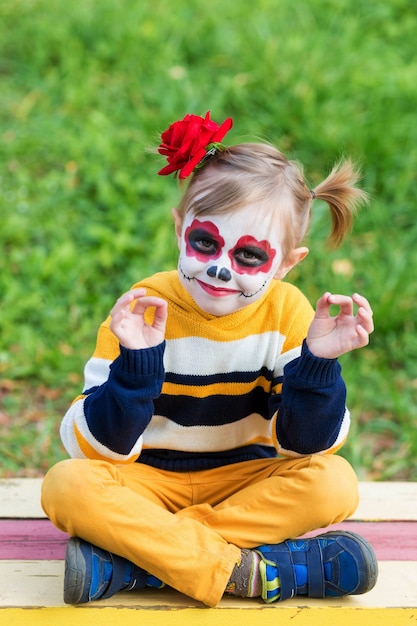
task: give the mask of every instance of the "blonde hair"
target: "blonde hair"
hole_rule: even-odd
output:
[[[353,215],[359,204],[367,201],[367,193],[355,186],[359,178],[359,171],[349,159],[335,165],[328,176],[312,190],[306,184],[302,168],[296,161],[290,161],[279,151],[269,144],[253,143],[243,143],[226,149],[209,158],[200,169],[195,171],[178,207],[178,212],[182,217],[189,212],[198,215],[233,212],[245,205],[252,204],[260,209],[264,207],[277,212],[284,230],[283,251],[284,257],[302,242],[308,231],[311,221],[312,201],[316,198],[324,201],[329,205],[331,220],[331,230],[327,241],[335,247],[341,243],[345,235],[351,230]]]

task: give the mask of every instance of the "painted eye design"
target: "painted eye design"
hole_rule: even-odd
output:
[[[250,267],[258,267],[269,261],[269,257],[267,253],[263,250],[259,248],[238,248],[234,251],[233,256],[234,258],[239,265]]]
[[[196,229],[189,234],[188,240],[189,244],[192,248],[200,253],[210,256],[217,253],[219,246],[218,242],[208,236],[206,232],[200,229]]]

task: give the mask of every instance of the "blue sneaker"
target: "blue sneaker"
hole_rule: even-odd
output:
[[[299,595],[317,598],[332,597],[366,593],[373,588],[377,580],[378,568],[376,557],[370,544],[357,534],[345,531],[326,532],[314,538],[291,540],[275,545],[263,545],[254,550],[261,555],[260,571],[262,580],[262,597],[265,602],[281,601]]]
[[[64,602],[68,604],[78,604],[112,596],[118,591],[144,588],[145,586],[162,587],[163,583],[158,579],[148,575],[146,571],[123,558],[106,551],[78,538],[74,537],[69,539],[66,551],[64,585]]]

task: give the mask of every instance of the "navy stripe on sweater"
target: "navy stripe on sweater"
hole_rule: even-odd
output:
[[[171,383],[181,385],[202,386],[219,383],[251,383],[261,377],[268,381],[273,381],[273,373],[266,367],[262,367],[261,370],[244,372],[245,371],[237,371],[225,373],[218,373],[211,375],[204,375],[182,374],[171,372],[165,372],[165,381]]]
[[[177,396],[161,394],[159,398],[154,401],[154,415],[161,415],[182,426],[194,426],[198,425],[207,426],[229,424],[240,420],[253,413],[259,414],[266,419],[270,417],[268,408],[270,393],[265,392],[260,386],[246,394],[234,396],[228,395],[212,395],[205,398],[196,398],[181,395]]]
[[[188,471],[198,471],[212,469],[226,465],[263,458],[275,458],[278,456],[274,447],[270,447],[259,445],[250,445],[227,451],[207,452],[203,453],[175,451],[171,450],[155,449],[143,450],[136,462],[153,466],[163,470],[183,472]]]

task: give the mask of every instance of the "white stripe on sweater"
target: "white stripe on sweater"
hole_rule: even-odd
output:
[[[143,448],[158,448],[176,450],[187,452],[212,452],[229,450],[253,443],[260,443],[273,447],[270,432],[270,421],[264,419],[258,414],[252,414],[242,419],[229,424],[208,426],[182,426],[160,415],[154,415],[143,436]]]

